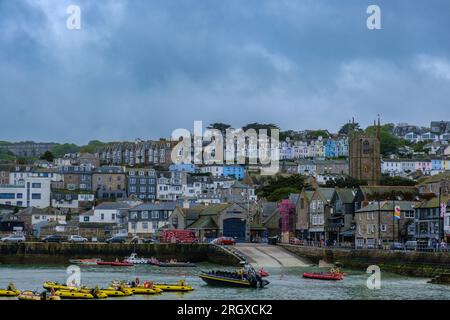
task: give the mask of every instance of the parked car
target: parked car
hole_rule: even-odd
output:
[[[290,244],[298,245],[302,244],[302,241],[297,238],[290,238],[289,241]]]
[[[51,242],[60,243],[66,240],[64,236],[60,235],[48,235],[42,239],[42,241],[47,243]]]
[[[6,237],[1,238],[0,241],[3,242],[12,242],[16,243],[23,242],[26,240],[24,236],[22,235],[17,234],[13,234]]]
[[[88,239],[84,237],[77,235],[71,235],[68,240],[70,242],[75,243],[79,243],[88,242]]]
[[[391,250],[404,250],[405,248],[403,244],[399,242],[395,242],[391,244]]]
[[[105,242],[108,243],[121,243],[121,244],[126,242],[126,236],[120,235],[116,235],[112,237],[108,239],[107,238]]]
[[[220,238],[213,239],[211,242],[212,244],[223,245],[234,245],[236,242],[234,238],[230,237],[218,237]]]
[[[147,238],[146,240],[144,237],[143,242],[144,243],[151,243],[149,244],[159,243],[159,241],[155,239],[151,238]]]
[[[416,250],[418,245],[417,242],[418,241],[407,241],[405,244],[405,249],[408,250]]]

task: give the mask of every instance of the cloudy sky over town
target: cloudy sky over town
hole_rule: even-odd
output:
[[[419,1],[309,0],[175,0],[171,1],[133,0],[126,1],[44,0],[2,0],[0,5],[0,140],[18,141],[25,140],[86,143],[91,139],[111,140],[155,139],[161,136],[169,136],[174,128],[192,129],[194,120],[229,123],[237,127],[250,122],[276,123],[283,129],[327,129],[335,131],[352,117],[367,126],[380,114],[383,122],[405,122],[427,126],[431,120],[450,120],[450,44],[448,32],[450,28],[450,0]],[[368,30],[366,26],[368,4],[378,4],[381,9],[382,30]],[[81,30],[68,30],[66,9],[71,3],[81,7]]]

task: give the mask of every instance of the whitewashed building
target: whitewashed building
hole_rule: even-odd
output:
[[[50,204],[50,197],[51,187],[50,180],[47,178],[28,177],[21,180],[16,184],[0,185],[0,204],[12,205],[22,207],[28,207],[32,206],[38,208],[47,208]]]

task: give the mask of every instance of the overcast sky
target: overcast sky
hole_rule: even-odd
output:
[[[122,0],[0,0],[0,140],[18,141],[25,140],[85,143],[92,139],[115,140],[153,139],[170,135],[174,128],[192,129],[194,120],[230,123],[236,127],[251,122],[269,122],[278,124],[281,128],[298,130],[326,128],[334,132],[352,117],[365,126],[371,123],[380,112],[383,122],[405,122],[427,126],[431,120],[450,120],[450,0],[389,1],[251,0]],[[66,9],[71,3],[81,7],[81,30],[68,30],[66,26]],[[366,26],[368,4],[380,5],[382,30],[368,30]]]

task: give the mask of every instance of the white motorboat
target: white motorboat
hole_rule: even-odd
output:
[[[139,258],[136,253],[132,253],[131,255],[123,260],[125,262],[133,264],[148,264],[149,260],[150,259],[143,258]]]

